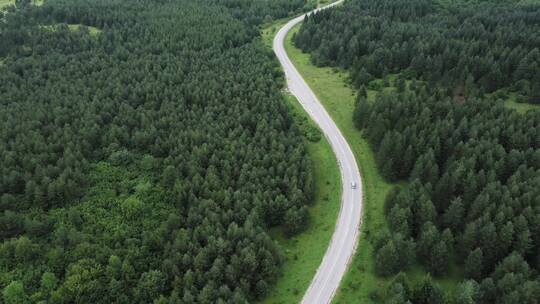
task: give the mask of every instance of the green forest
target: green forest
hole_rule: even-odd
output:
[[[384,204],[387,227],[386,231],[374,231],[366,238],[375,247],[374,268],[378,276],[388,278],[390,282],[382,293],[372,293],[372,300],[377,303],[519,303],[536,304],[540,296],[540,113],[534,105],[540,103],[540,3],[532,1],[349,0],[339,7],[307,17],[293,40],[297,47],[310,54],[313,64],[345,69],[350,72],[350,82],[358,91],[353,120],[375,152],[379,173],[397,186],[386,196]],[[432,278],[444,278],[456,266],[462,277],[455,290],[444,290]],[[505,101],[512,98],[531,105],[531,110],[521,113],[504,106]],[[419,264],[427,275],[419,282],[410,280],[404,272]]]
[[[307,207],[313,194],[313,177],[302,135],[281,95],[283,77],[277,62],[259,39],[258,26],[264,21],[286,17],[311,8],[304,0],[238,0],[234,1],[212,0],[48,0],[38,7],[28,0],[18,0],[0,11],[0,251],[0,303],[245,303],[263,297],[279,275],[283,256],[280,247],[269,237],[268,228],[281,226],[291,235],[302,231],[309,222]]]

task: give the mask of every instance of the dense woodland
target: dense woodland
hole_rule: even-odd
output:
[[[438,84],[450,90],[449,94],[464,97],[485,93],[490,93],[503,88],[519,93],[526,102],[540,103],[540,4],[518,4],[510,0],[501,1],[487,0],[472,4],[462,1],[439,2],[435,0],[349,0],[344,8],[321,12],[307,19],[295,39],[295,44],[301,49],[312,53],[313,63],[320,65],[335,65],[350,69],[353,82],[358,88],[372,79],[399,72],[410,78],[419,78],[430,82],[431,86]]]
[[[293,15],[293,13],[301,11],[308,11],[316,7],[317,0],[200,0],[220,4],[230,9],[233,16],[243,20],[252,25],[258,25],[264,22],[269,22],[273,20],[288,17]]]
[[[256,26],[266,18],[279,18],[304,9],[305,1],[135,0],[48,0],[39,8],[21,0],[0,15],[0,194],[0,303],[244,303],[262,296],[279,274],[282,257],[279,246],[267,235],[267,227],[282,225],[289,234],[301,231],[307,222],[307,208],[313,185],[309,161],[300,134],[280,96],[282,78],[276,62],[258,39]]]
[[[513,2],[441,3],[433,1],[369,0],[352,0],[337,8],[308,17],[295,37],[295,44],[311,54],[316,64],[341,66],[350,70],[352,83],[359,89],[357,105],[353,117],[356,126],[361,129],[375,152],[380,173],[389,181],[408,181],[406,186],[397,186],[387,196],[384,207],[389,231],[375,234],[368,239],[375,247],[375,272],[387,278],[420,263],[432,276],[444,277],[455,264],[463,274],[463,280],[451,294],[445,293],[429,276],[419,284],[411,284],[404,273],[395,277],[383,296],[386,303],[538,303],[540,290],[540,111],[530,111],[522,115],[506,108],[491,92],[502,90],[526,96],[531,102],[538,102],[540,79],[540,5],[517,5]],[[392,90],[381,90],[374,99],[368,96],[366,89],[374,89],[375,78],[384,78]],[[374,293],[374,300],[383,302]]]

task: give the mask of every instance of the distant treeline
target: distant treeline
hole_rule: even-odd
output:
[[[517,5],[507,1],[486,1],[475,4],[462,1],[452,2],[444,6],[433,0],[351,0],[342,8],[321,12],[307,19],[295,38],[295,44],[303,50],[312,53],[312,60],[319,65],[336,65],[350,69],[353,82],[358,88],[373,78],[379,78],[386,74],[400,72],[409,77],[416,77],[444,87],[453,95],[475,96],[481,93],[490,93],[505,87],[524,96],[532,103],[540,103],[540,4]]]

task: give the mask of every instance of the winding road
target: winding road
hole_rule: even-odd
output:
[[[360,173],[355,158],[351,149],[341,132],[293,64],[285,51],[284,42],[287,33],[297,24],[303,21],[305,14],[290,21],[280,29],[273,41],[273,48],[284,70],[289,90],[298,100],[306,111],[319,126],[330,144],[337,158],[341,173],[342,185],[342,198],[340,211],[332,239],[314,278],[302,300],[302,303],[311,304],[330,303],[338,288],[340,283],[355,252],[361,223],[363,203],[362,184]],[[340,4],[342,0],[313,11],[308,14]],[[357,187],[352,187],[354,182]]]

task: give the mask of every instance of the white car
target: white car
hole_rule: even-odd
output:
[[[356,189],[357,187],[357,186],[356,182],[351,182],[351,189]]]

